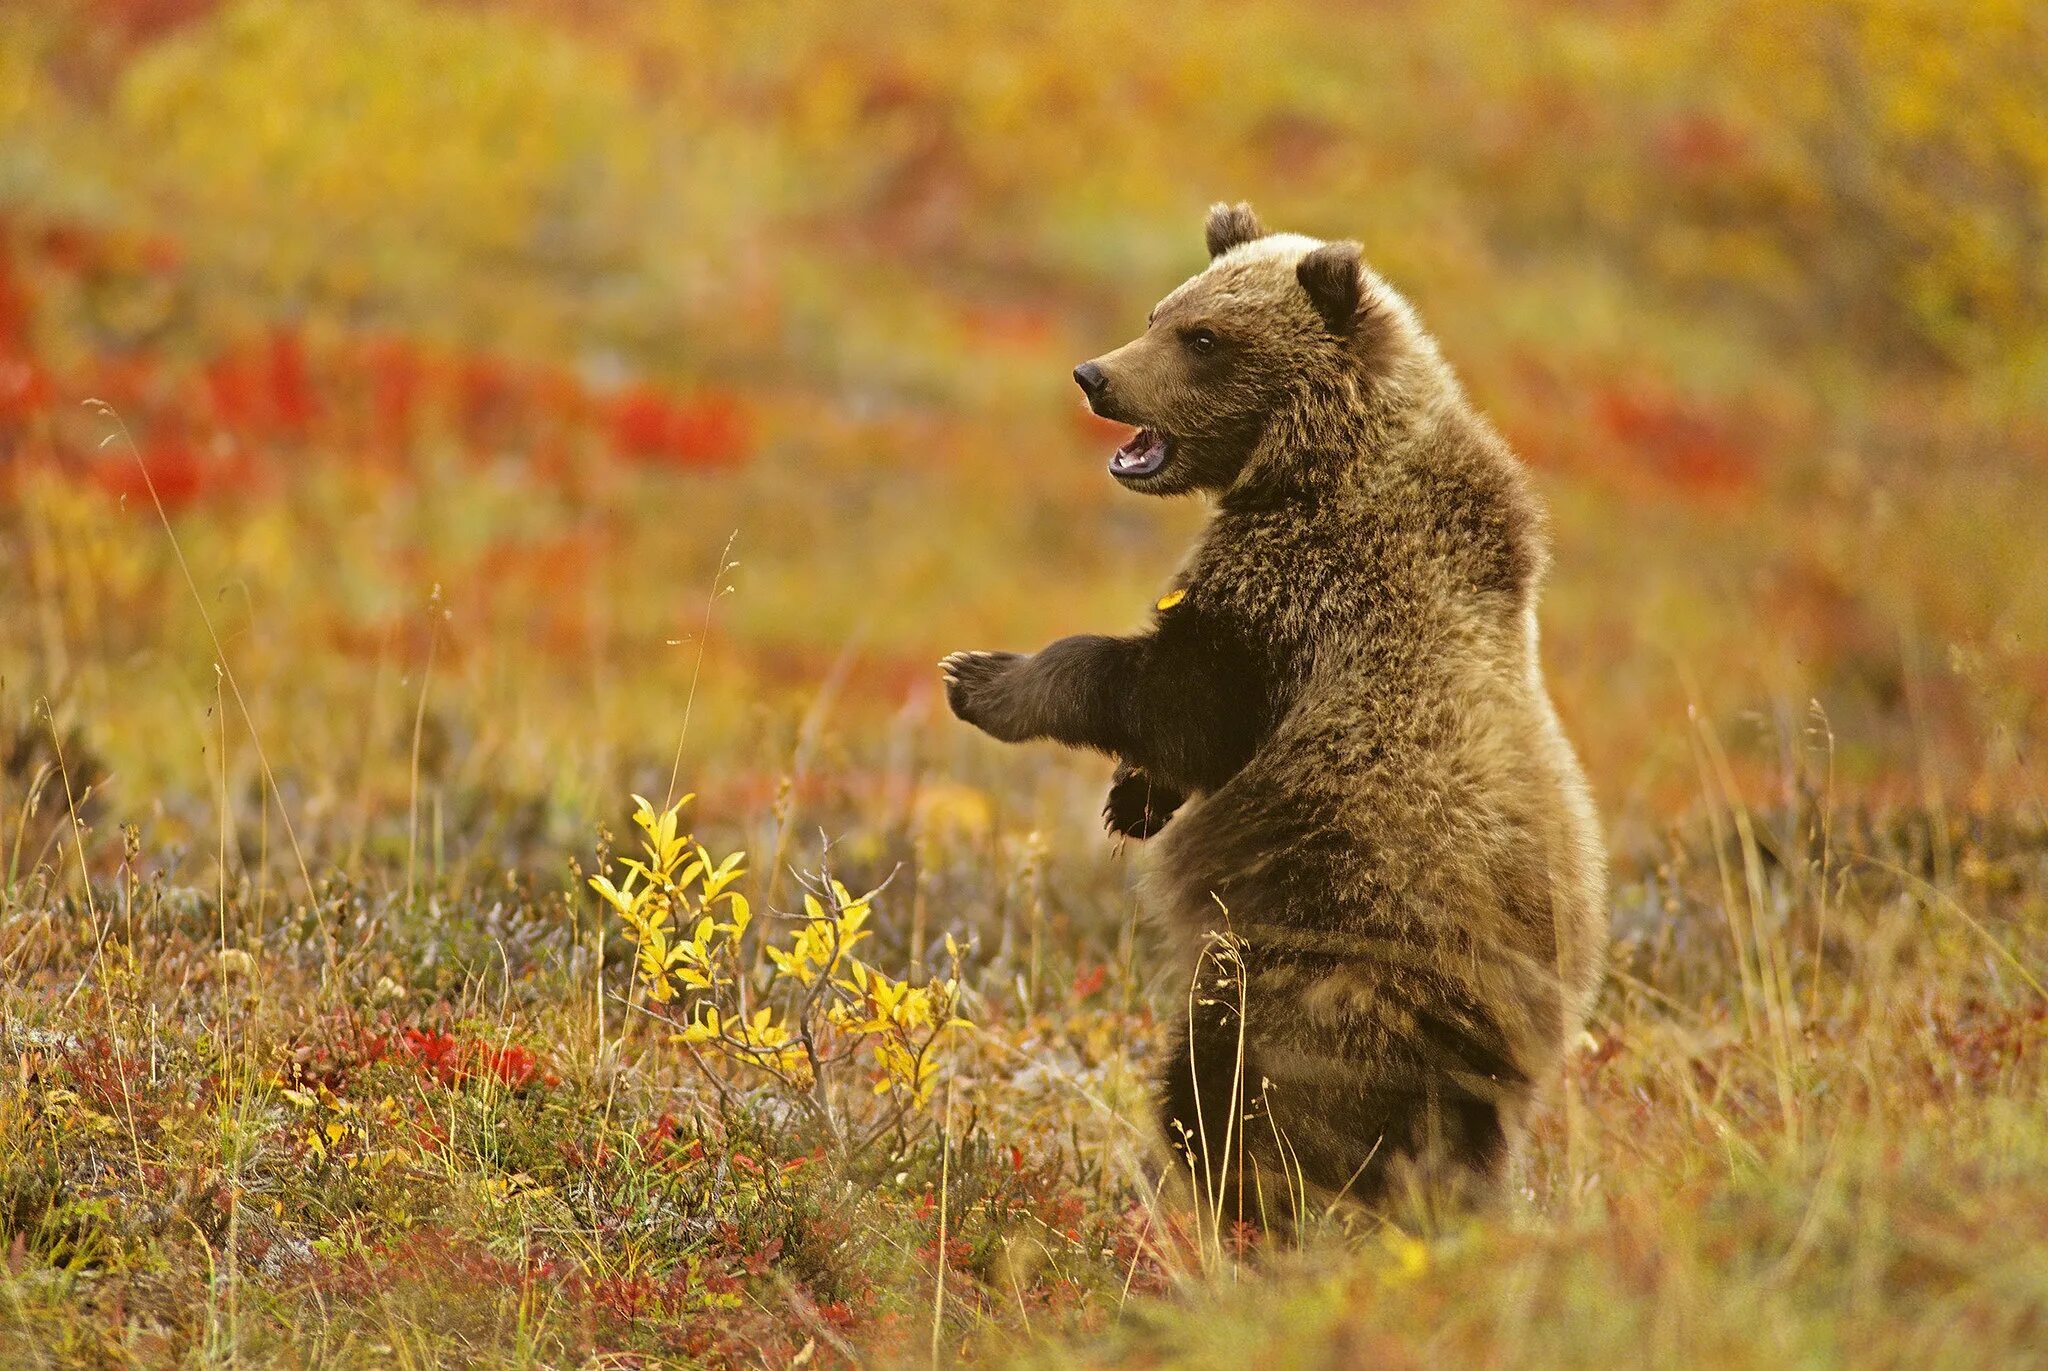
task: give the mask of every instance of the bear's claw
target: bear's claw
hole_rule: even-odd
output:
[[[1002,739],[1009,741],[997,718],[1001,700],[1001,685],[1004,675],[1019,658],[1017,654],[1004,652],[963,651],[950,654],[938,663],[946,689],[949,707],[957,717]]]
[[[1182,802],[1181,797],[1158,785],[1143,771],[1125,764],[1118,767],[1105,800],[1102,813],[1105,829],[1114,836],[1142,841],[1154,836],[1164,828]]]

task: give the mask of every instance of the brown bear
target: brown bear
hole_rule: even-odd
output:
[[[1380,1205],[1396,1184],[1475,1198],[1497,1188],[1529,1109],[1587,1015],[1605,958],[1605,852],[1587,787],[1539,670],[1536,600],[1547,560],[1545,514],[1519,461],[1470,402],[1407,302],[1362,263],[1359,245],[1265,232],[1247,206],[1215,206],[1207,222],[1210,266],[1161,300],[1140,338],[1074,371],[1095,413],[1138,428],[1108,464],[1113,478],[1140,494],[1207,493],[1215,513],[1142,634],[1067,637],[1034,654],[958,653],[941,663],[953,712],[1001,741],[1048,739],[1119,759],[1106,811],[1111,828],[1153,843],[1146,902],[1183,935],[1192,985],[1185,1026],[1158,1083],[1162,1123],[1187,1177],[1225,1219],[1288,1225],[1341,1198]]]

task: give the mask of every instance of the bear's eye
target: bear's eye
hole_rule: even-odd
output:
[[[1214,351],[1218,340],[1213,332],[1205,328],[1199,328],[1190,331],[1184,335],[1185,344],[1197,354],[1208,354]]]

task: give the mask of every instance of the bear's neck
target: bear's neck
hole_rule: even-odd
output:
[[[1432,412],[1457,397],[1440,394],[1431,381],[1442,374],[1435,370],[1402,366],[1371,378],[1352,368],[1321,376],[1304,376],[1287,403],[1271,414],[1237,480],[1222,496],[1225,508],[1247,508],[1297,502],[1318,503],[1337,498],[1372,466],[1395,457],[1416,440],[1418,429]]]

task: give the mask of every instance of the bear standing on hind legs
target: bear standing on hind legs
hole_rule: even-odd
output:
[[[1194,985],[1188,1018],[1158,1084],[1162,1126],[1201,1196],[1228,1219],[1281,1227],[1340,1197],[1377,1205],[1402,1183],[1474,1199],[1494,1188],[1519,1142],[1526,1114],[1583,1022],[1602,971],[1606,935],[1603,848],[1584,777],[1545,692],[1538,657],[1536,599],[1546,560],[1545,515],[1518,460],[1470,403],[1407,303],[1362,263],[1359,245],[1265,232],[1247,206],[1216,206],[1206,224],[1210,266],[1161,300],[1140,338],[1074,371],[1095,413],[1139,428],[1109,461],[1112,476],[1140,494],[1208,493],[1216,511],[1144,633],[1066,637],[1035,654],[958,652],[942,663],[953,712],[1003,742],[1043,739],[1099,750],[1119,760],[1105,813],[1112,829],[1153,843],[1146,902],[1181,935]]]

